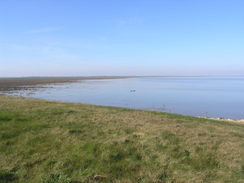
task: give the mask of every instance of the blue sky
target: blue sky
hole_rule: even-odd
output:
[[[244,0],[239,0],[111,0],[41,0],[37,1],[31,0],[6,0],[0,2],[0,76],[65,76],[110,75],[244,75]]]

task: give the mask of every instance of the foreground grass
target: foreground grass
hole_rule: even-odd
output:
[[[29,99],[0,96],[0,182],[66,183],[99,182],[131,183],[138,182],[150,183],[177,182],[244,182],[244,125],[237,124],[156,112],[133,110],[118,108],[56,102],[33,99]]]

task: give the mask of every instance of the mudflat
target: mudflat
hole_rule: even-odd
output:
[[[114,79],[127,78],[131,78],[126,76],[125,77],[119,76],[92,76],[90,77],[32,77],[12,78],[0,78],[0,91],[6,91],[23,89],[34,88],[38,85],[54,84],[59,83],[75,82],[83,80],[92,80],[97,79],[95,80],[102,79]]]

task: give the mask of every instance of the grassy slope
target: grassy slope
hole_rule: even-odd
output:
[[[118,108],[56,102],[32,99],[28,99],[0,96],[0,182],[44,182],[48,183],[89,182],[114,182],[118,183],[151,182],[224,182],[244,182],[244,125],[230,123],[164,113],[133,110]]]

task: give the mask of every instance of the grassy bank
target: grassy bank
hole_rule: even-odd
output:
[[[148,183],[179,182],[244,182],[244,125],[164,113],[108,107],[56,102],[33,99],[29,99],[0,96],[0,182],[66,183],[99,182],[131,183],[138,182]]]

